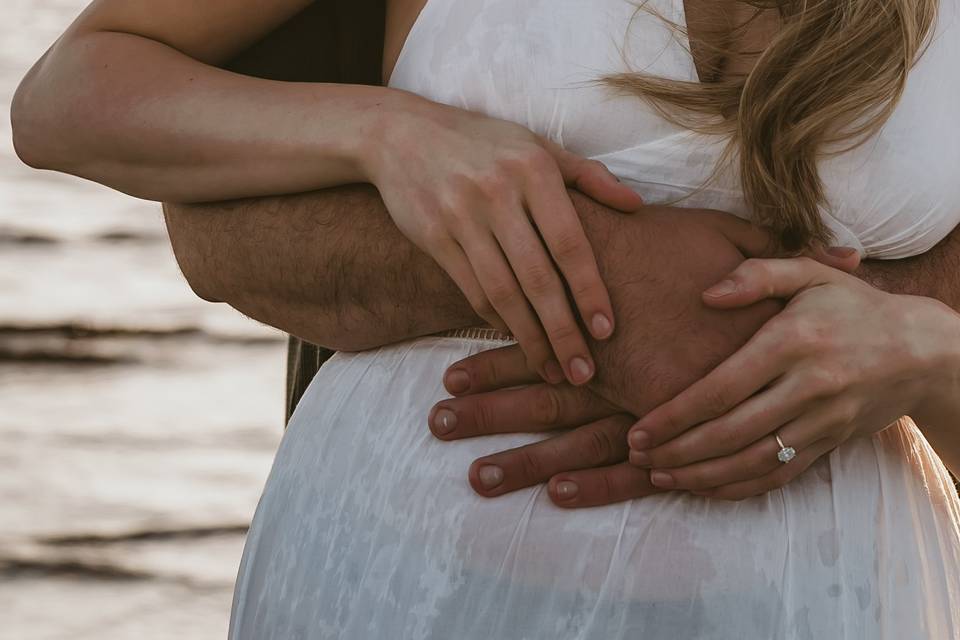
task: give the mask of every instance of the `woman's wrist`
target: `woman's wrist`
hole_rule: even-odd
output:
[[[356,164],[364,182],[376,185],[384,161],[400,158],[402,160],[402,144],[397,142],[399,132],[408,127],[411,120],[420,118],[436,104],[429,100],[413,93],[397,89],[387,89],[383,95],[383,99],[367,112],[367,117],[362,129],[362,135],[357,137],[356,145],[352,153]]]
[[[921,298],[923,304],[930,305],[930,311],[937,316],[936,325],[939,331],[929,331],[932,335],[919,336],[922,340],[932,345],[932,349],[925,354],[927,375],[923,376],[924,384],[918,401],[910,414],[925,431],[956,430],[955,425],[960,418],[960,315],[946,305],[934,300]]]

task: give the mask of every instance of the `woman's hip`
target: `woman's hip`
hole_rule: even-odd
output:
[[[368,638],[363,631],[373,615],[379,628],[453,629],[450,635],[409,634],[394,637],[620,637],[607,634],[635,631],[696,637],[701,624],[727,624],[733,637],[783,637],[774,632],[812,606],[821,613],[810,628],[830,633],[853,610],[868,628],[890,630],[890,599],[927,608],[957,586],[957,558],[942,557],[951,550],[946,522],[928,497],[916,494],[909,472],[887,460],[889,446],[861,443],[826,458],[784,490],[735,504],[676,493],[580,511],[560,510],[536,487],[491,500],[478,497],[467,484],[467,468],[474,458],[543,437],[525,434],[443,443],[432,438],[426,423],[428,408],[445,395],[440,380],[446,365],[496,343],[430,338],[362,354],[340,354],[323,367],[293,416],[252,527],[237,590],[234,625],[266,611],[283,612],[281,618],[337,627],[337,632],[306,637]],[[898,582],[880,578],[893,561],[905,576]],[[588,635],[549,634],[561,622]],[[925,554],[940,557],[947,567],[932,572]],[[505,630],[527,628],[530,634],[513,635]]]

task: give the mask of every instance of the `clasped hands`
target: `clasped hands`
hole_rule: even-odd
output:
[[[598,375],[588,386],[544,383],[516,346],[487,351],[450,366],[443,381],[453,398],[435,405],[428,420],[435,437],[453,440],[497,433],[557,431],[545,440],[476,460],[467,473],[473,489],[491,498],[545,482],[552,500],[560,507],[597,506],[675,489],[723,499],[744,499],[781,487],[849,438],[881,430],[912,410],[938,388],[936,377],[955,374],[941,345],[957,341],[957,314],[932,299],[885,294],[849,274],[860,264],[855,251],[836,250],[811,257],[768,258],[768,239],[758,229],[723,213],[649,207],[647,212],[628,217],[614,217],[591,236],[620,321],[613,339],[590,344],[598,363]],[[792,461],[780,463],[775,435],[798,452]]]

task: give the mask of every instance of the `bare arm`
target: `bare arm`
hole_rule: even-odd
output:
[[[892,293],[923,296],[936,299],[946,304],[955,310],[960,311],[960,273],[960,229],[955,229],[947,237],[926,253],[913,257],[896,260],[866,260],[856,273],[860,278],[882,290]]]
[[[375,189],[363,184],[304,194],[203,205],[166,205],[164,209],[170,238],[180,267],[195,292],[204,299],[227,303],[251,317],[313,343],[338,350],[359,350],[448,329],[481,323],[460,291],[430,257],[418,249],[396,229]]]
[[[306,0],[288,0],[266,3],[250,0],[187,1],[101,0],[94,1],[24,78],[15,97],[11,111],[16,151],[31,166],[71,173],[145,199],[194,202],[303,191],[367,180],[362,145],[383,121],[425,101],[405,92],[374,86],[276,81],[234,73],[217,67],[311,3]]]

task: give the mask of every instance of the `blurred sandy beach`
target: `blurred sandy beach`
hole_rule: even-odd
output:
[[[221,305],[209,305],[194,297],[179,273],[165,238],[160,208],[70,177],[32,171],[17,161],[10,141],[9,104],[20,77],[86,4],[85,0],[6,0],[0,32],[0,244],[0,600],[0,640],[176,638],[185,640],[225,638],[232,587],[244,536],[282,430],[284,337]]]

